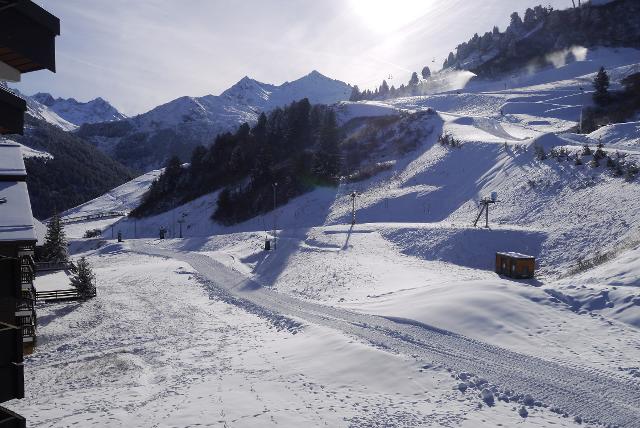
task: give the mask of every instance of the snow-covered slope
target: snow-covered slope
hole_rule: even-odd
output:
[[[602,159],[598,165],[582,148],[602,142],[609,156],[623,164],[640,161],[635,122],[610,126],[588,135],[573,134],[596,64],[585,62],[542,72],[505,89],[504,81],[486,82],[453,92],[379,102],[339,103],[338,111],[343,130],[366,147],[372,160],[389,166],[367,180],[312,191],[269,213],[229,228],[210,221],[218,193],[209,194],[159,215],[137,220],[126,218],[66,226],[72,237],[93,226],[122,233],[126,244],[78,240],[73,247],[85,249],[105,285],[95,304],[113,309],[97,321],[91,340],[58,333],[97,313],[80,309],[65,316],[62,326],[45,325],[43,331],[70,346],[45,344],[43,355],[77,363],[79,374],[88,368],[64,350],[86,347],[97,354],[115,345],[134,348],[135,366],[151,369],[175,348],[175,337],[168,335],[165,347],[157,347],[156,325],[183,326],[194,321],[177,308],[188,307],[194,315],[197,334],[184,359],[210,357],[209,343],[227,343],[215,336],[218,329],[197,330],[198,320],[237,313],[217,307],[210,314],[201,297],[192,302],[186,279],[177,287],[175,271],[203,280],[216,305],[222,300],[262,317],[276,316],[285,329],[291,318],[307,324],[293,339],[298,351],[309,346],[307,359],[323,373],[338,367],[340,379],[365,372],[367,392],[386,373],[406,373],[402,385],[415,385],[416,379],[438,379],[452,394],[436,402],[441,410],[475,400],[477,412],[466,411],[463,423],[404,418],[405,425],[499,426],[602,425],[635,426],[638,415],[640,297],[638,293],[640,226],[640,179],[619,177]],[[495,251],[518,251],[538,257],[538,275],[532,280],[513,280],[493,273]],[[76,214],[127,207],[139,198],[153,176],[149,174],[72,211]],[[420,362],[417,376],[349,352],[360,340]],[[489,229],[473,227],[478,199],[496,190],[499,201],[491,207]],[[210,388],[192,389],[181,386],[180,412],[188,417],[202,410],[193,396],[206,397]],[[609,58],[613,85],[638,66],[625,60],[615,61],[616,51],[609,50],[599,58]],[[337,349],[316,341],[318,328],[346,332],[350,340]],[[347,425],[400,425],[397,413],[381,420],[367,402],[366,412],[376,419],[351,419]],[[59,415],[50,405],[52,395],[36,395],[24,408],[44,409],[43,418],[53,419]],[[152,337],[153,351],[145,350],[145,340],[126,345],[113,340],[115,330],[130,332],[133,337]],[[103,402],[120,395],[91,381],[87,386],[93,400]],[[48,381],[62,394],[73,387],[53,381],[50,370],[40,364],[34,378]],[[245,83],[242,93],[257,103],[271,88]],[[462,142],[461,148],[438,144],[438,136],[443,132]],[[275,342],[286,365],[299,360],[280,342]],[[115,382],[129,382],[128,364],[123,371],[108,371]],[[264,239],[274,240],[272,228],[277,228],[277,250],[264,252]],[[240,401],[235,390],[221,392],[232,409]],[[351,225],[352,192],[357,191],[357,225]],[[485,386],[495,403],[480,402],[478,395]],[[284,369],[269,362],[272,383]],[[253,359],[250,349],[231,349],[230,353]],[[159,228],[167,227],[170,239],[157,240]],[[339,366],[328,362],[334,351],[341,355]],[[64,404],[83,413],[76,399]],[[170,369],[187,378],[183,364]],[[359,363],[351,369],[341,365],[353,358]],[[156,301],[158,289],[172,298]],[[261,395],[266,388],[251,386],[251,393]],[[347,403],[357,396],[348,385]],[[449,383],[437,377],[451,371]],[[418,386],[414,395],[423,396],[426,388]],[[152,260],[140,253],[164,256]],[[147,378],[135,384],[148,388]],[[233,325],[243,322],[233,315]],[[549,157],[539,158],[541,148]],[[123,365],[120,360],[103,364]],[[38,365],[44,357],[31,359]]]
[[[55,99],[50,93],[36,93],[31,98],[36,101],[45,106],[67,121],[77,126],[87,123],[107,122],[125,119],[125,115],[121,113],[107,101],[99,97],[87,102],[80,102],[73,98],[64,99],[59,97]]]
[[[199,97],[182,97],[157,107],[145,113],[122,121],[84,126],[79,133],[101,149],[127,165],[144,170],[161,166],[169,155],[178,154],[187,160],[195,144],[210,144],[217,134],[234,130],[242,123],[255,121],[259,114],[307,97],[311,103],[329,104],[348,99],[352,88],[345,83],[325,77],[316,70],[300,79],[277,86],[264,83],[245,77],[218,96],[210,95]]]
[[[580,259],[588,260],[598,253],[615,253],[627,247],[635,229],[640,226],[636,213],[640,210],[640,187],[637,180],[628,181],[616,175],[602,163],[597,167],[589,166],[590,156],[583,156],[583,165],[575,165],[575,160],[537,159],[534,147],[542,147],[548,155],[552,149],[565,149],[574,157],[582,152],[584,143],[594,148],[600,140],[612,157],[618,151],[629,162],[640,161],[640,151],[635,147],[634,123],[615,125],[586,136],[569,133],[579,119],[581,104],[591,97],[586,82],[593,78],[598,58],[612,65],[613,84],[638,66],[630,63],[628,50],[598,50],[584,57],[583,65],[572,63],[554,70],[558,80],[553,81],[552,71],[546,70],[528,77],[532,85],[505,90],[502,82],[495,82],[502,90],[485,90],[481,84],[456,92],[378,102],[341,103],[338,108],[342,124],[357,118],[400,115],[408,119],[391,123],[380,135],[419,136],[418,148],[405,155],[390,150],[381,161],[392,163],[391,168],[366,181],[342,185],[336,189],[320,189],[299,198],[276,212],[277,227],[293,232],[294,239],[306,239],[302,228],[336,225],[349,221],[351,212],[350,192],[358,189],[358,220],[371,225],[368,231],[379,233],[409,256],[491,271],[494,251],[511,250],[530,253],[538,258],[540,279],[550,284],[573,271]],[[160,227],[167,227],[171,233],[178,234],[176,219],[185,214],[184,236],[196,236],[270,229],[274,218],[269,214],[230,228],[215,225],[210,219],[218,196],[214,192],[165,214],[136,221],[136,236],[156,236]],[[492,233],[469,228],[477,213],[477,200],[493,191],[498,192],[500,202],[491,211]],[[434,142],[441,129],[463,142],[462,149],[446,147]],[[133,235],[133,222],[122,221],[117,225],[127,237]],[[429,109],[439,110],[438,116],[415,115],[412,126],[409,114]],[[398,129],[399,123],[411,131],[405,135]],[[587,95],[581,95],[580,87],[587,88]],[[630,295],[627,287],[621,300]]]

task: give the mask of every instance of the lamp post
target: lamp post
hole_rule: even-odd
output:
[[[273,225],[274,245],[274,251],[277,247],[277,237],[276,216],[276,192],[278,184],[279,183],[275,182],[272,184],[273,190],[273,199],[274,203],[273,212]]]
[[[187,215],[187,214],[183,212],[181,215],[180,219],[177,221],[179,225],[179,238],[183,238],[182,226],[185,221],[186,221],[185,219]]]
[[[354,225],[356,224],[356,205],[355,207],[356,198],[358,195],[356,191],[353,191],[350,195],[352,199],[352,220],[351,224]]]
[[[584,100],[584,88],[582,87],[580,87],[581,94],[580,99],[581,104],[580,117],[579,129],[581,135],[583,132],[583,120]]]

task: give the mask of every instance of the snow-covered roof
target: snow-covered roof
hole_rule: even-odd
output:
[[[21,181],[5,182],[0,181],[0,241],[37,241],[33,220],[30,201],[26,183]]]
[[[11,142],[6,142],[4,143],[0,143],[0,180],[2,176],[9,176],[14,177],[19,176],[26,177],[26,171],[23,159],[21,147],[19,144]]]
[[[534,256],[526,255],[521,253],[513,252],[498,252],[497,255],[501,255],[513,258],[522,259],[534,259]]]

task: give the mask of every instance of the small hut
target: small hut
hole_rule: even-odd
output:
[[[533,278],[535,269],[535,257],[514,252],[496,252],[496,273],[518,279],[529,278]]]

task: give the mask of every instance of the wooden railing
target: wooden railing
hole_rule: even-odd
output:
[[[68,289],[64,290],[42,291],[36,291],[36,301],[51,301],[72,300],[80,299],[80,295],[77,289]]]
[[[36,269],[38,272],[47,271],[67,270],[76,271],[76,266],[72,261],[64,262],[54,262],[40,261],[36,263]]]
[[[95,297],[96,293],[95,288],[91,294],[84,296],[76,289],[72,289],[59,290],[45,291],[36,291],[36,302],[51,302],[69,300],[79,300],[85,298]]]

